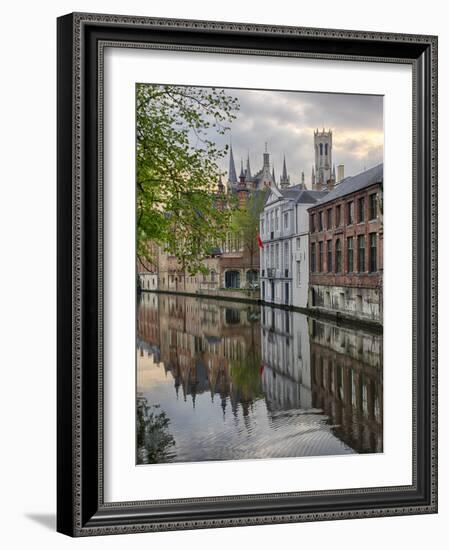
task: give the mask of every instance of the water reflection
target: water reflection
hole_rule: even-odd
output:
[[[314,320],[302,314],[269,307],[172,295],[145,293],[141,296],[138,311],[137,382],[138,388],[137,411],[138,463],[173,462],[382,452],[382,336]]]

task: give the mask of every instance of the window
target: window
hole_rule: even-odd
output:
[[[347,264],[347,271],[351,274],[354,270],[354,266],[353,257],[354,259],[353,250],[353,237],[349,237],[347,240],[348,249]]]
[[[287,211],[284,215],[284,229],[288,229],[289,225],[289,214]]]
[[[226,308],[225,311],[225,320],[227,324],[239,324],[240,322],[240,314],[239,310],[232,308]]]
[[[354,205],[353,201],[351,201],[347,203],[347,224],[350,225],[354,223]]]
[[[259,279],[257,270],[248,270],[246,275],[247,283],[250,285],[257,284]]]
[[[369,195],[369,210],[370,220],[373,220],[377,218],[377,197],[376,193],[374,193]]]
[[[360,272],[364,272],[365,270],[365,237],[366,236],[362,235],[358,237],[358,271]]]
[[[296,238],[296,249],[299,250],[300,250],[300,237]]]
[[[274,230],[274,210],[272,210],[270,214],[271,223],[270,224],[270,231],[273,232]]]
[[[311,246],[311,271],[314,272],[316,271],[316,247],[315,243],[312,243]]]
[[[276,209],[275,214],[275,230],[277,231],[279,228],[279,209]]]
[[[296,281],[298,288],[301,284],[301,274],[300,269],[301,263],[302,262],[298,261],[296,263]]]
[[[375,233],[371,233],[370,236],[370,272],[376,272],[377,270],[377,236]]]
[[[324,247],[324,243],[325,242],[321,241],[319,243],[319,247],[318,266],[318,271],[322,272],[323,270],[323,259]]]
[[[211,282],[214,283],[216,282],[216,271],[214,270],[212,270],[210,274]]]
[[[323,145],[321,142],[319,146],[320,150],[320,154],[322,157],[323,153]]]
[[[289,265],[289,243],[290,242],[286,241],[284,243],[284,268],[287,269],[288,269]]]
[[[337,205],[336,208],[336,227],[339,227],[341,224],[341,205]]]
[[[328,145],[326,142],[325,147],[325,155],[328,155]]]
[[[336,242],[335,252],[336,258],[335,257],[336,264],[335,268],[337,273],[341,272],[342,271],[341,266],[342,268],[342,256],[341,243],[341,239],[337,239]]]
[[[323,229],[323,211],[320,211],[318,215],[318,219],[319,231],[322,231]]]
[[[362,197],[358,199],[358,222],[361,223],[365,221],[365,201],[364,197]]]
[[[279,243],[277,243],[276,246],[275,258],[276,264],[276,268],[278,269],[280,265],[280,250]]]
[[[274,245],[270,245],[270,267],[273,268],[274,266]]]
[[[315,230],[315,214],[312,214],[310,217],[310,231],[312,234]]]
[[[225,274],[225,287],[228,288],[240,288],[240,272],[238,271],[227,271]]]
[[[332,271],[332,240],[328,240],[327,243],[327,271],[330,272]]]
[[[327,210],[327,229],[331,229],[332,227],[332,210],[331,208]]]

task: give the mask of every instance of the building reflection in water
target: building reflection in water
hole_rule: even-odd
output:
[[[265,306],[165,294],[142,293],[138,307],[137,371],[139,448],[137,454],[137,463],[236,459],[382,452],[382,336],[314,320],[300,313]],[[163,441],[170,441],[170,452],[151,452],[157,445],[148,439],[162,437],[152,429],[142,430],[142,401],[148,411],[152,406],[153,421],[162,415],[164,431]]]

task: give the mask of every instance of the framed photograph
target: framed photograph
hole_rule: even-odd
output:
[[[429,513],[437,512],[437,37],[78,13],[58,18],[58,532],[79,536]]]

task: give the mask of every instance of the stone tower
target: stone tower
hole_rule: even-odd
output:
[[[322,132],[318,130],[314,131],[314,147],[315,157],[314,176],[315,182],[311,181],[314,186],[314,190],[317,186],[326,187],[328,180],[330,180],[332,176],[332,133],[330,129],[327,131],[323,128]]]

